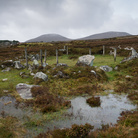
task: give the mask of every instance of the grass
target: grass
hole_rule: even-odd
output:
[[[108,94],[103,92],[106,90],[111,90],[115,88],[116,92],[121,93],[123,92],[128,93],[128,98],[135,101],[137,104],[137,78],[136,80],[137,72],[137,61],[127,63],[123,64],[119,64],[123,57],[117,57],[117,61],[115,63],[112,56],[108,55],[102,56],[104,55],[95,55],[94,66],[98,67],[103,65],[107,65],[114,68],[115,66],[119,65],[119,71],[106,72],[106,73],[102,71],[97,68],[91,67],[80,67],[74,66],[77,62],[79,55],[63,55],[59,57],[59,63],[65,63],[70,67],[60,67],[53,69],[56,64],[56,56],[47,56],[47,63],[50,65],[46,69],[40,68],[33,72],[42,71],[47,74],[49,78],[48,82],[35,82],[32,76],[23,79],[19,75],[20,72],[24,72],[29,73],[29,71],[25,69],[19,70],[13,69],[9,72],[2,73],[0,68],[0,96],[8,94],[14,95],[16,98],[17,94],[15,88],[18,83],[22,83],[33,84],[37,83],[42,86],[43,89],[42,92],[38,91],[34,91],[33,95],[34,97],[33,101],[30,100],[31,104],[38,110],[43,112],[44,114],[41,115],[41,117],[36,116],[28,117],[24,125],[25,128],[36,128],[42,125],[45,121],[49,121],[56,118],[56,119],[60,118],[66,109],[66,103],[62,102],[62,96],[67,97],[67,99],[73,97],[71,96],[85,95],[85,94],[93,96],[99,94],[97,95]],[[106,131],[95,132],[90,134],[91,136],[104,137],[115,137],[118,131],[118,136],[126,136],[125,133],[130,129],[134,129],[128,124],[134,121],[130,119],[126,120],[127,127],[124,123],[120,123],[119,125],[112,128],[106,129]],[[13,124],[8,118],[7,120],[9,123],[9,127],[4,124],[5,123],[0,124],[0,129],[4,126],[7,128],[2,132],[6,133],[9,129],[9,135],[15,136],[14,130],[8,128]],[[57,77],[53,77],[58,71],[62,71],[67,77],[63,78]],[[125,75],[129,75],[136,76],[131,79],[125,79]],[[70,137],[75,136],[74,131],[72,134],[73,128],[69,132]],[[89,71],[93,70],[97,73],[97,78]],[[45,85],[48,89],[49,94],[46,94],[46,90],[44,87]],[[3,78],[8,78],[8,81],[2,82]],[[75,130],[78,128],[83,128],[83,126],[75,126]],[[4,93],[3,90],[9,90],[9,93]],[[6,119],[2,118],[0,123]],[[31,60],[28,62],[32,64]],[[133,116],[131,113],[129,117]],[[129,91],[127,90],[129,85]],[[136,136],[133,133],[132,136]],[[55,109],[57,106],[58,110]],[[60,101],[57,103],[58,99]],[[54,135],[53,132],[50,133]],[[60,98],[55,97],[59,96]],[[76,134],[79,132],[75,132]],[[61,97],[61,102],[60,100]]]

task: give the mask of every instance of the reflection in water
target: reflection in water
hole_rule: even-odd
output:
[[[115,124],[122,111],[136,109],[137,106],[134,105],[128,100],[126,95],[120,95],[110,94],[107,96],[100,96],[101,102],[101,106],[99,107],[93,107],[89,106],[86,102],[87,97],[77,97],[71,100],[71,107],[62,117],[61,115],[61,119],[57,120],[53,120],[48,122],[45,122],[43,126],[38,126],[37,128],[38,132],[37,133],[36,128],[31,128],[29,131],[33,134],[37,135],[39,131],[43,132],[47,131],[49,129],[60,128],[64,128],[71,127],[71,125],[76,124],[81,125],[79,124],[84,124],[88,123],[94,126],[94,129],[102,127],[101,126],[101,124]],[[26,109],[19,107],[17,109],[16,104],[17,104],[15,98],[6,96],[0,98],[0,112],[1,114],[3,110],[7,115],[11,115],[17,117],[17,118],[25,120],[26,117],[32,117],[33,115],[34,114],[38,114],[37,117],[41,117],[43,115],[42,114],[37,112],[37,113],[32,112],[32,109],[30,108]]]

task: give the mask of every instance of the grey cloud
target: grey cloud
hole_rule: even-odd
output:
[[[119,0],[115,1],[116,0],[0,0],[0,18],[2,19],[0,22],[0,39],[19,39],[20,41],[24,41],[33,37],[37,37],[39,35],[49,33],[57,33],[71,38],[76,37],[80,37],[104,31],[111,29],[119,28],[119,24],[114,20],[116,17],[115,12],[116,14],[116,7],[112,7],[118,4]],[[118,22],[122,22],[120,18],[117,18]]]

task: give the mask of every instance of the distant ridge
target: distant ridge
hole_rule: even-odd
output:
[[[65,37],[58,34],[45,34],[43,35],[42,35],[38,37],[25,41],[28,42],[51,42],[56,41],[54,42],[59,41],[70,41],[71,39]]]
[[[131,36],[131,34],[125,32],[121,32],[109,31],[111,32],[106,32],[92,35],[85,37],[77,39],[70,39],[65,37],[58,34],[45,34],[40,36],[26,41],[27,42],[51,42],[64,41],[79,40],[87,40],[98,39],[111,38],[118,37],[127,36]]]
[[[130,36],[131,34],[125,32],[121,32],[109,31],[111,32],[106,32],[92,35],[85,37],[77,39],[78,40],[85,40],[98,39],[111,38],[125,36]]]

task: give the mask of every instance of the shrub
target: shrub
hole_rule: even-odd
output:
[[[94,97],[94,96],[86,100],[86,101],[90,106],[95,107],[100,106],[101,102],[100,101],[100,97]]]

